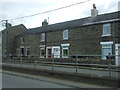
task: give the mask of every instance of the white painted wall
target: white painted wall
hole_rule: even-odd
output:
[[[116,44],[115,46],[116,50],[115,52],[116,56],[115,61],[115,65],[120,67],[120,44]]]

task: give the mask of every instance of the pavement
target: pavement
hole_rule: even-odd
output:
[[[93,69],[88,68],[84,68],[73,66],[69,66],[55,65],[52,66],[51,64],[47,65],[42,65],[38,63],[39,64],[35,63],[37,64],[31,63],[26,64],[24,63],[19,64],[11,63],[1,63],[4,65],[14,66],[21,67],[26,67],[40,69],[47,70],[51,70],[58,71],[67,72],[76,73],[77,70],[77,73],[91,75],[89,76],[94,76],[105,77],[103,76],[107,77],[111,77],[110,76],[114,78],[120,78],[119,75],[120,77],[120,72],[119,71],[115,71],[111,70],[109,72],[109,69],[104,69],[98,68],[100,69],[95,69],[91,68]]]

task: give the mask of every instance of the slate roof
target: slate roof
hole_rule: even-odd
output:
[[[23,29],[26,30],[28,29],[22,24],[19,25],[13,26],[3,30],[1,31],[3,32],[7,30],[9,31],[10,30],[17,30],[15,29],[20,30],[22,29],[23,31]]]
[[[20,35],[19,33],[20,36],[23,35],[37,34],[46,32],[50,32],[55,31],[68,29],[77,28],[88,25],[96,23],[96,22],[99,23],[102,21],[108,21],[109,23],[109,20],[115,19],[113,20],[118,19],[120,20],[120,11],[118,11],[116,12],[105,14],[99,15],[95,17],[88,17],[80,19],[70,21],[59,23],[54,24],[45,26],[41,27],[43,26],[40,27],[29,29],[24,32],[23,31]]]

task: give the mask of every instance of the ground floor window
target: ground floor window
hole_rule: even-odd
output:
[[[52,54],[54,58],[60,58],[60,46],[53,46],[52,49]]]
[[[40,57],[43,58],[45,57],[45,48],[44,47],[40,47]]]
[[[112,56],[112,44],[114,43],[110,42],[103,42],[101,43],[102,45],[102,59],[107,59],[107,57],[109,54],[109,52]]]
[[[30,48],[26,48],[26,56],[29,56],[30,52]]]
[[[69,44],[61,44],[62,48],[62,58],[68,58],[69,56]]]
[[[21,55],[24,56],[25,56],[25,48],[21,48]]]

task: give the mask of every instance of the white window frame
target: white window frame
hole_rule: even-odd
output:
[[[104,57],[108,55],[104,55],[103,54],[103,49],[105,49],[110,48],[111,50],[111,52],[110,52],[112,56],[112,49],[113,41],[110,42],[100,42],[100,43],[102,46],[102,59],[106,59],[106,57]]]
[[[25,56],[29,56],[30,54],[30,48],[26,48],[25,51]],[[29,53],[28,55],[28,51],[29,49]]]
[[[69,38],[68,34],[68,30],[69,29],[63,31],[63,40],[68,40],[68,36]]]
[[[40,36],[40,42],[44,42],[45,40],[45,33],[41,33]]]
[[[70,44],[61,44],[62,48],[62,58],[68,58],[69,56],[69,48]],[[63,53],[66,48],[68,51],[68,55],[67,56],[63,55],[65,54]]]
[[[40,52],[40,58],[45,58],[45,47],[41,47],[39,48]],[[44,55],[43,57],[41,51],[44,50]]]
[[[103,34],[102,37],[105,37],[105,36],[111,36],[111,24],[110,23],[107,23],[107,24],[103,24]],[[107,30],[109,30],[107,31]],[[106,29],[107,28],[107,29]],[[107,33],[106,33],[107,32]]]
[[[55,59],[56,58],[60,58],[60,46],[53,46],[52,49],[52,53]],[[58,50],[58,55],[55,55],[54,49],[55,51],[55,49]]]

